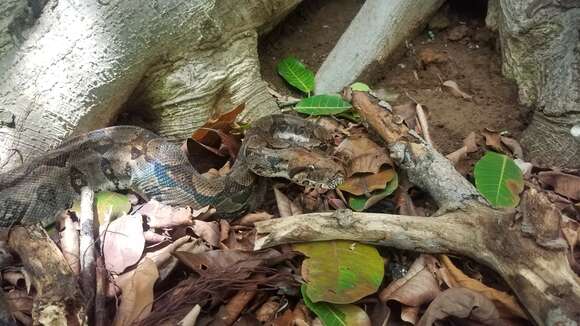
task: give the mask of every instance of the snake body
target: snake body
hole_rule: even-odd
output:
[[[344,173],[342,166],[327,156],[330,137],[323,128],[301,118],[288,115],[274,115],[258,119],[246,133],[237,159],[229,174],[220,177],[206,178],[193,168],[179,146],[168,141],[147,130],[133,126],[117,126],[97,130],[73,138],[58,147],[15,169],[0,175],[0,227],[6,227],[18,223],[27,224],[32,223],[51,224],[58,213],[69,207],[74,199],[79,196],[81,188],[86,186],[96,191],[115,191],[129,189],[148,199],[154,199],[170,205],[198,208],[210,205],[216,208],[217,213],[225,217],[237,216],[257,206],[260,200],[258,175],[270,177],[283,177],[303,185],[332,188],[342,181]]]

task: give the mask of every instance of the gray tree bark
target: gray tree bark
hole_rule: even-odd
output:
[[[576,168],[580,168],[580,139],[573,135],[572,128],[580,123],[580,0],[491,0],[487,20],[488,24],[499,30],[503,60],[503,71],[506,77],[513,79],[518,83],[520,102],[536,108],[532,122],[521,137],[528,156],[538,165]]]
[[[258,32],[268,28],[296,6],[301,0],[250,0],[242,2],[230,0],[99,1],[73,0],[64,1],[50,0],[30,29],[21,33],[15,33],[7,27],[4,31],[9,36],[0,66],[0,171],[7,171],[38,153],[56,146],[66,137],[110,124],[118,115],[122,107],[137,109],[144,118],[139,123],[171,139],[186,137],[211,117],[222,113],[245,101],[247,108],[240,119],[255,118],[277,111],[277,107],[260,76],[256,45]],[[21,6],[26,0],[9,0],[12,5],[0,9],[19,17],[32,17],[32,9]],[[27,36],[23,42],[9,42],[17,34]],[[18,19],[12,19],[8,25],[16,26]]]

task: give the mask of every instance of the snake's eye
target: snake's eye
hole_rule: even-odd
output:
[[[314,165],[310,165],[307,167],[309,169],[307,170],[314,171],[315,169]]]

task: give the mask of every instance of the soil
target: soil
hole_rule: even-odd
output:
[[[373,65],[373,69],[360,76],[359,80],[368,84],[373,90],[382,90],[388,94],[398,94],[397,98],[388,102],[394,105],[417,101],[429,110],[429,119],[432,138],[440,151],[447,154],[462,146],[462,141],[469,133],[487,128],[497,131],[507,131],[517,138],[525,127],[530,115],[530,110],[518,104],[516,85],[502,77],[500,56],[496,35],[485,27],[485,4],[467,6],[460,1],[452,1],[436,14],[437,18],[403,49],[386,63]],[[357,12],[364,2],[359,0],[337,0],[333,1],[311,0],[303,3],[275,29],[261,40],[259,49],[263,78],[281,93],[298,96],[276,73],[276,63],[290,54],[300,59],[314,71],[318,69]],[[461,90],[470,95],[472,99],[466,99],[452,95],[441,83],[447,80],[455,81]]]

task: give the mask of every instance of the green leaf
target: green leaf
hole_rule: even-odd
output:
[[[309,257],[302,264],[302,275],[308,284],[308,297],[314,302],[323,301],[341,304],[351,303],[377,291],[382,281],[384,273],[384,267],[383,260],[375,247],[351,241],[327,241],[297,244],[293,248]]]
[[[521,171],[515,163],[510,158],[505,155],[493,152],[487,152],[482,159],[477,162],[474,169],[476,187],[485,198],[495,207],[516,207],[520,200],[519,195],[523,188],[523,177]]]
[[[121,216],[126,214],[130,211],[131,207],[131,203],[130,203],[127,195],[125,195],[113,192],[99,192],[95,194],[96,213],[100,224],[104,223],[105,216],[110,215],[109,220],[111,221]],[[79,200],[75,200],[71,209],[71,210],[78,214],[80,210],[80,204]]]
[[[356,82],[350,86],[352,90],[352,91],[356,91],[369,92],[370,91],[370,87],[367,85],[361,82]]]
[[[352,106],[351,104],[343,100],[340,96],[336,95],[317,95],[302,100],[295,106],[295,110],[301,113],[318,116],[321,115],[329,115],[338,114],[349,110]]]
[[[383,190],[374,191],[370,197],[364,196],[349,196],[349,205],[353,210],[361,212],[371,207],[383,199],[390,195],[397,189],[398,185],[398,177],[396,173],[393,178],[387,185]]]
[[[315,303],[311,301],[307,294],[307,285],[303,284],[301,287],[301,292],[306,306],[318,316],[325,326],[370,326],[371,324],[370,319],[364,310],[355,305],[349,304],[342,304],[342,305],[323,302],[319,302]]]
[[[277,64],[277,69],[278,73],[291,85],[295,87],[305,93],[309,95],[314,89],[315,84],[314,77],[314,73],[306,67],[305,68],[304,64],[297,59],[293,57],[287,57]]]

